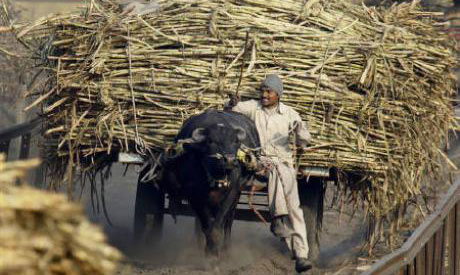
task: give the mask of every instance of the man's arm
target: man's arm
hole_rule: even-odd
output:
[[[236,100],[232,97],[230,97],[230,100],[226,103],[224,105],[224,110],[227,111],[232,111],[240,113],[250,118],[251,119],[253,119],[253,115],[255,110],[257,107],[257,101],[253,100],[249,100],[241,102],[239,100],[239,96]]]
[[[293,124],[295,135],[296,133],[296,144],[298,148],[304,148],[307,146],[311,139],[311,135],[308,130],[306,126],[306,123],[303,121],[298,113],[295,113],[294,118],[294,126]]]

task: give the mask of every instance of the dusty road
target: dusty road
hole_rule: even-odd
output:
[[[204,256],[203,250],[198,247],[194,233],[194,219],[187,217],[179,217],[176,224],[169,215],[165,219],[163,239],[157,247],[141,248],[133,245],[133,224],[137,174],[135,167],[130,168],[125,176],[122,175],[124,167],[120,165],[115,165],[112,170],[112,176],[106,184],[105,197],[109,217],[113,225],[108,225],[107,218],[103,215],[101,206],[98,214],[92,208],[88,187],[83,193],[82,200],[91,219],[103,226],[109,237],[109,241],[123,252],[126,256],[117,273],[118,275],[139,274],[151,275],[172,274],[203,275],[219,274],[240,275],[285,274],[295,274],[294,263],[290,258],[287,250],[279,240],[271,235],[268,226],[258,222],[235,222],[232,234],[232,247],[217,266],[208,262]],[[329,185],[325,212],[324,216],[320,258],[315,269],[307,274],[358,274],[373,262],[361,256],[361,249],[366,233],[366,223],[362,213],[358,211],[351,220],[350,214],[352,210],[350,206],[346,207],[340,215],[337,206],[330,206],[334,185]],[[454,142],[449,154],[454,163],[460,164],[460,147]]]
[[[207,274],[249,274],[295,274],[294,263],[290,258],[288,252],[283,243],[271,235],[268,226],[260,222],[247,222],[235,221],[232,232],[232,246],[229,252],[224,256],[217,269],[210,268],[210,264],[205,259],[203,250],[198,247],[194,233],[194,219],[187,217],[178,217],[176,225],[170,216],[166,216],[165,221],[163,238],[158,247],[143,249],[133,246],[133,224],[137,174],[134,167],[130,168],[126,176],[122,176],[123,166],[117,164],[112,170],[112,178],[106,183],[105,198],[110,220],[114,226],[108,225],[107,219],[102,212],[101,206],[99,214],[93,211],[89,194],[89,188],[85,188],[82,200],[92,220],[103,225],[111,243],[120,249],[126,256],[124,263],[120,266],[118,274],[186,274],[190,275]],[[346,267],[351,261],[360,265],[356,260],[361,243],[365,236],[365,222],[360,212],[350,221],[350,209],[345,209],[341,216],[335,208],[328,207],[324,214],[323,230],[321,243],[322,247],[318,269],[312,274],[332,274],[342,269],[339,274],[352,274],[356,271],[354,266]],[[334,187],[330,185],[328,198],[330,200]]]

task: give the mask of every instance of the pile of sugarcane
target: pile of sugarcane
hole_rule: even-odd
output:
[[[267,73],[276,73],[283,78],[285,90],[282,101],[296,109],[307,123],[313,137],[310,148],[300,158],[300,166],[336,167],[343,171],[352,171],[364,176],[366,180],[355,184],[353,188],[372,213],[380,215],[419,192],[419,184],[425,174],[434,174],[444,155],[440,147],[454,121],[451,104],[455,84],[450,71],[455,64],[447,37],[437,29],[439,13],[423,12],[416,2],[395,5],[388,8],[371,8],[338,0],[279,0],[273,1],[251,0],[215,0],[211,1],[179,0],[159,0],[160,11],[142,16],[124,16],[116,3],[109,0],[92,0],[83,13],[50,17],[18,30],[17,36],[26,43],[41,42],[36,52],[48,73],[49,89],[41,92],[33,105],[42,104],[45,119],[47,159],[63,168],[68,164],[83,165],[83,161],[110,152],[119,151],[160,152],[171,143],[181,124],[189,116],[211,108],[222,108],[229,94],[240,93],[244,99],[258,97],[257,87]]]
[[[39,160],[4,162],[4,155],[0,155],[0,275],[13,274],[113,274],[120,255],[118,251],[106,244],[105,237],[99,228],[91,224],[83,215],[81,207],[74,203],[69,202],[64,195],[37,190],[25,185],[18,186],[16,181],[24,179],[28,170],[38,164]]]

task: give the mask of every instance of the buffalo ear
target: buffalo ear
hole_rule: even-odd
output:
[[[192,133],[192,138],[194,142],[199,143],[203,142],[206,138],[206,129],[204,128],[196,128]]]
[[[237,137],[239,141],[243,141],[246,137],[246,132],[243,128],[239,126],[235,126],[234,129],[235,129],[237,133]]]

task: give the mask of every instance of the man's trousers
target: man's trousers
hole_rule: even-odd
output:
[[[292,254],[293,258],[308,258],[308,251],[309,251],[307,239],[306,227],[302,210],[300,206],[296,174],[295,169],[283,163],[276,163],[270,172],[268,185],[269,205],[270,213],[273,219],[271,228],[273,233],[278,237],[283,238]]]

